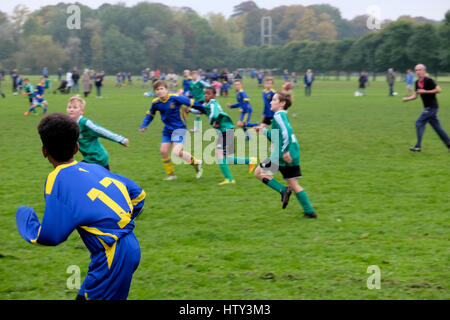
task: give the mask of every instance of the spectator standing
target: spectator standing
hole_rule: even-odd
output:
[[[389,96],[394,96],[394,90],[395,76],[393,68],[389,68],[387,73],[386,78],[389,88]]]

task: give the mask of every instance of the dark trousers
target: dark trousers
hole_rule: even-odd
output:
[[[310,96],[311,94],[311,88],[312,84],[306,84],[305,87],[305,96]]]
[[[438,108],[426,107],[419,117],[416,121],[417,142],[416,147],[421,147],[422,139],[427,123],[431,123],[430,124],[439,136],[446,146],[450,148],[450,138],[441,126],[439,120],[437,116]]]
[[[393,96],[393,92],[394,92],[393,88],[394,84],[389,84],[389,96]]]

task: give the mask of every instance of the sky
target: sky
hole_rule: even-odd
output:
[[[347,19],[351,19],[358,15],[370,13],[375,13],[372,6],[379,8],[379,18],[382,20],[387,19],[396,20],[400,15],[421,16],[435,20],[443,20],[446,11],[450,9],[450,1],[446,0],[434,0],[430,1],[418,0],[252,0],[261,8],[270,9],[282,5],[291,5],[298,4],[305,5],[320,4],[324,3],[329,4],[340,9],[342,17]],[[121,0],[128,6],[132,6],[139,2],[156,2],[163,3],[169,6],[174,6],[181,7],[186,6],[192,8],[200,14],[204,15],[210,12],[221,13],[228,17],[232,14],[234,6],[246,0],[163,0],[159,1],[155,0]],[[15,6],[19,4],[25,5],[31,10],[35,10],[42,6],[49,5],[54,5],[60,2],[72,3],[78,2],[93,8],[98,8],[101,4],[106,3],[114,4],[120,2],[117,0],[80,0],[76,1],[54,0],[1,0],[0,12],[1,11],[11,14]]]

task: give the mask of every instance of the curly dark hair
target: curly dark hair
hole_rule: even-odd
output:
[[[49,155],[57,161],[64,162],[70,160],[74,154],[80,131],[78,123],[76,122],[67,115],[60,113],[53,113],[42,118],[37,128],[42,142]]]

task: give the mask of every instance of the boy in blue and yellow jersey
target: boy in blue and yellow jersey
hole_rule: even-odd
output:
[[[262,118],[262,122],[261,127],[270,126],[272,122],[274,113],[271,109],[271,103],[272,99],[276,92],[273,88],[274,81],[273,77],[266,77],[264,80],[264,86],[265,88],[262,93],[262,96],[264,104],[264,108]]]
[[[44,215],[41,224],[33,208],[22,206],[17,209],[16,218],[17,227],[20,234],[27,242],[47,246],[54,246],[64,242],[75,228],[91,254],[91,262],[85,279],[78,293],[77,299],[127,299],[132,277],[139,264],[140,258],[140,249],[139,244],[133,232],[135,218],[143,210],[146,194],[135,182],[127,178],[113,173],[98,165],[74,161],[73,156],[78,150],[79,125],[68,116],[57,112],[43,118],[37,127],[42,141],[42,153],[55,168],[48,176],[44,187],[45,207]]]
[[[266,185],[280,194],[283,204],[282,208],[285,209],[288,203],[292,190],[296,195],[297,199],[304,210],[304,218],[316,218],[317,216],[304,189],[299,185],[298,180],[302,175],[300,168],[300,154],[299,145],[289,121],[287,110],[292,104],[292,96],[289,92],[283,91],[278,91],[271,100],[271,109],[274,113],[274,117],[271,130],[259,126],[254,129],[265,134],[272,143],[273,151],[271,155],[261,163],[256,169],[254,175]],[[288,184],[287,188],[273,177],[279,170]]]
[[[154,93],[158,98],[153,99],[151,108],[147,113],[139,130],[143,133],[153,120],[157,111],[160,111],[161,119],[165,126],[162,132],[162,138],[160,150],[167,177],[163,180],[173,180],[177,178],[175,174],[170,156],[170,151],[172,147],[174,153],[184,160],[193,165],[196,171],[196,178],[199,179],[203,172],[201,160],[198,160],[189,153],[183,150],[184,139],[186,132],[186,128],[183,105],[191,107],[194,105],[201,106],[201,104],[189,98],[175,94],[169,94],[167,83],[163,80],[154,81],[153,87]]]
[[[28,111],[26,111],[23,115],[28,116],[30,112],[34,112],[36,107],[41,106],[43,107],[43,113],[46,114],[48,104],[46,100],[43,96],[45,89],[45,78],[41,77],[39,82],[35,89],[31,106]]]
[[[194,113],[202,113],[209,117],[209,122],[217,131],[218,136],[216,150],[216,156],[221,171],[225,178],[225,180],[218,185],[222,186],[228,184],[232,184],[236,183],[231,174],[228,167],[228,164],[249,164],[249,173],[252,173],[253,170],[257,161],[257,158],[242,158],[234,157],[234,125],[230,116],[223,111],[218,101],[215,99],[217,91],[214,87],[206,87],[204,94],[205,102],[203,106],[199,107],[194,105],[192,108],[196,110],[189,110]]]
[[[240,108],[241,115],[237,124],[239,127],[243,128],[247,139],[250,139],[247,130],[248,127],[253,127],[259,125],[256,123],[250,123],[251,116],[252,112],[252,108],[249,97],[243,89],[241,79],[235,79],[234,84],[237,94],[236,93],[237,104],[232,105],[228,103],[227,106],[230,108]]]

